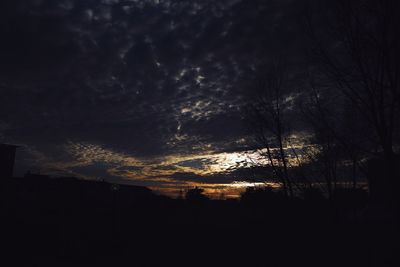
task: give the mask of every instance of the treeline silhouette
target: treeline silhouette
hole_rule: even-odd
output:
[[[272,178],[281,185],[281,189],[263,188],[248,188],[238,200],[213,200],[206,197],[200,187],[187,190],[184,198],[174,199],[154,194],[151,190],[142,187],[112,184],[102,181],[87,181],[74,178],[51,178],[46,176],[30,174],[20,178],[11,177],[15,147],[3,146],[5,153],[0,155],[0,172],[0,197],[2,266],[344,266],[400,266],[396,245],[399,239],[400,123],[400,8],[397,0],[324,1],[323,7],[312,6],[304,11],[310,48],[306,76],[299,91],[294,91],[299,82],[282,59],[270,60],[260,73],[250,104],[245,110],[256,148],[267,162],[270,174],[262,177]],[[299,124],[310,133],[300,146],[292,134]],[[361,178],[368,182],[368,190],[360,186]]]
[[[391,242],[397,240],[398,232],[390,213],[380,209],[378,214],[373,210],[367,192],[360,189],[337,189],[329,199],[317,189],[308,189],[302,196],[289,198],[281,191],[270,188],[248,188],[239,200],[209,200],[198,187],[187,191],[185,198],[174,199],[154,194],[148,189],[143,187],[111,184],[103,181],[87,181],[74,178],[52,178],[41,175],[28,174],[22,178],[1,178],[1,234],[3,266],[197,266],[389,266],[395,255]]]
[[[318,1],[310,1],[304,7],[304,38],[307,42],[305,71],[299,71],[297,66],[291,66],[280,51],[266,59],[259,67],[256,80],[250,91],[244,112],[250,135],[253,139],[251,145],[257,149],[271,170],[271,174],[265,176],[273,179],[281,185],[283,193],[289,197],[294,197],[297,193],[309,190],[316,184],[325,192],[328,198],[332,198],[345,184],[354,190],[361,187],[361,183],[368,181],[370,193],[374,200],[391,209],[393,214],[400,214],[399,198],[400,164],[399,148],[400,144],[400,88],[398,80],[400,76],[400,20],[398,15],[400,8],[398,1],[392,0],[334,0],[317,4]]]

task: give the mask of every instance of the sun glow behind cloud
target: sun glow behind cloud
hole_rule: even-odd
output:
[[[86,179],[100,179],[147,186],[154,190],[164,194],[177,195],[180,191],[197,186],[204,188],[207,195],[214,197],[223,194],[228,197],[237,197],[247,187],[267,185],[278,188],[279,184],[273,182],[271,177],[265,177],[265,182],[253,181],[248,173],[241,176],[233,175],[236,171],[257,166],[265,166],[271,163],[264,154],[264,150],[255,151],[251,150],[238,152],[217,152],[210,150],[195,154],[175,154],[151,159],[139,158],[129,154],[113,150],[101,145],[82,142],[69,142],[63,146],[70,158],[69,161],[62,160],[58,161],[47,158],[42,160],[48,163],[44,166],[49,172],[80,176]],[[296,160],[292,157],[288,159],[296,165]]]

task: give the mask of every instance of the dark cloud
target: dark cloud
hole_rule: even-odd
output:
[[[0,36],[0,85],[2,92],[0,103],[1,141],[24,144],[37,149],[46,155],[66,153],[61,146],[69,142],[86,142],[100,145],[112,150],[143,158],[152,158],[175,154],[191,154],[206,150],[219,151],[244,150],[243,143],[237,142],[246,135],[239,109],[244,103],[244,97],[254,80],[258,67],[278,51],[283,51],[290,60],[298,60],[298,51],[302,49],[301,35],[296,22],[300,15],[298,5],[295,1],[251,1],[229,0],[219,1],[141,0],[131,1],[109,0],[96,1],[60,0],[3,0],[0,5]],[[102,167],[97,166],[89,170],[94,172]],[[191,162],[180,162],[185,165]]]
[[[201,183],[208,184],[230,184],[240,182],[259,183],[270,182],[274,182],[271,168],[259,167],[246,167],[244,168],[239,168],[232,171],[219,173],[215,174],[201,175],[195,173],[187,172],[176,172],[169,177],[176,181],[187,182]]]

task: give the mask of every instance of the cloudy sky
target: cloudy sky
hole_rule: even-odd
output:
[[[73,175],[87,178],[144,185],[165,192],[175,192],[180,189],[200,185],[216,192],[225,188],[235,188],[250,182],[257,182],[258,178],[248,170],[246,160],[258,158],[248,148],[248,135],[241,110],[262,66],[274,56],[281,55],[297,66],[304,51],[300,1],[286,0],[190,0],[14,0],[2,0],[0,4],[0,91],[0,142],[20,145],[15,173],[21,175],[28,170],[57,175]]]

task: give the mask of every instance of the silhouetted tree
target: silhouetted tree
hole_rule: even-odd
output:
[[[260,205],[265,203],[266,202],[272,202],[278,198],[278,193],[274,192],[272,188],[270,187],[247,187],[245,191],[241,195],[241,201],[245,203],[256,204]]]
[[[267,69],[266,73],[261,76],[258,85],[256,97],[248,107],[248,120],[261,154],[267,158],[273,170],[275,177],[282,185],[282,189],[287,196],[293,196],[293,186],[290,178],[288,169],[289,167],[288,156],[285,150],[289,131],[285,116],[288,108],[288,104],[285,98],[286,81],[287,79],[284,67],[282,61],[275,61]]]
[[[371,129],[371,143],[377,146],[378,152],[382,152],[391,182],[391,188],[397,188],[399,182],[395,169],[395,149],[399,141],[400,105],[400,16],[399,18],[400,7],[397,0],[362,0],[350,1],[340,0],[332,2],[331,10],[326,14],[332,23],[326,29],[335,39],[331,39],[316,30],[315,23],[309,18],[311,32],[313,39],[313,52],[320,65],[324,77],[332,84],[332,88],[338,88],[354,113],[358,113],[364,122],[365,134],[369,134],[366,129]]]
[[[190,189],[188,190],[185,195],[185,199],[188,201],[194,202],[207,200],[208,198],[202,193],[204,193],[204,189],[196,187],[192,189]]]
[[[303,100],[300,106],[300,110],[306,123],[310,128],[312,135],[312,139],[310,142],[314,145],[309,149],[304,149],[303,152],[311,163],[320,170],[318,175],[322,176],[324,178],[328,195],[330,198],[337,185],[337,169],[339,161],[338,151],[339,151],[335,132],[336,130],[335,125],[336,121],[334,108],[328,99],[312,84],[310,84],[310,89],[306,98],[305,101]]]

